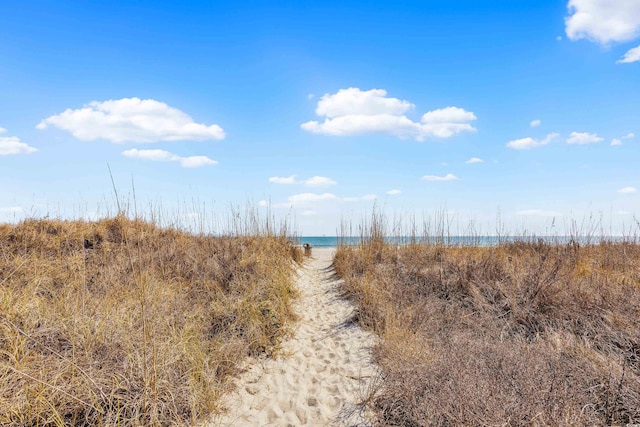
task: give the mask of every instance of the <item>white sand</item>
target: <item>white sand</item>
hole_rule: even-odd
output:
[[[361,409],[360,405],[379,380],[377,367],[373,363],[370,350],[375,341],[375,337],[349,321],[353,315],[353,306],[338,294],[339,279],[335,277],[331,264],[334,250],[313,248],[313,258],[305,263],[305,268],[300,269],[297,281],[300,297],[294,307],[300,318],[293,337],[284,343],[282,356],[276,359],[252,361],[245,372],[236,380],[237,390],[223,400],[223,404],[227,409],[226,413],[214,416],[208,426],[301,426],[305,425],[322,426],[368,426],[370,415]]]

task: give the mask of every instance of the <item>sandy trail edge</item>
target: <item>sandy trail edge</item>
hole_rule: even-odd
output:
[[[312,258],[299,270],[296,282],[300,295],[293,308],[300,318],[292,338],[283,343],[283,356],[276,359],[254,360],[249,363],[246,370],[236,381],[237,389],[231,394],[223,398],[223,405],[228,411],[223,414],[214,414],[206,425],[210,427],[219,426],[300,426],[306,425],[321,426],[370,426],[371,413],[364,412],[359,404],[368,394],[379,378],[379,371],[371,356],[371,348],[375,342],[375,337],[350,321],[353,315],[353,305],[338,294],[340,281],[334,274],[331,264],[335,249],[314,249]]]

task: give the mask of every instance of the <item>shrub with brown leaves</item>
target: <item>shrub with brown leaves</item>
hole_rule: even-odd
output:
[[[540,241],[518,242],[489,247],[461,247],[433,244],[387,245],[379,239],[368,239],[359,247],[340,247],[335,258],[335,269],[345,281],[345,292],[358,303],[358,320],[382,337],[376,356],[384,374],[384,385],[371,400],[381,425],[414,426],[487,425],[621,425],[640,422],[640,245],[629,243],[553,244]]]

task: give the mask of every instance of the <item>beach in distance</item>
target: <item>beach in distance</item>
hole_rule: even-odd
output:
[[[444,244],[454,246],[494,246],[499,244],[519,242],[535,242],[541,240],[547,243],[560,244],[567,244],[572,242],[580,244],[589,244],[603,241],[610,242],[627,242],[634,241],[633,237],[617,236],[606,236],[602,237],[584,236],[545,236],[524,235],[520,236],[426,236],[389,236],[383,237],[384,242],[390,245],[406,245],[414,243],[423,244]],[[343,236],[302,236],[291,239],[298,245],[308,244],[316,248],[336,248],[340,246],[356,246],[367,242],[367,237]]]

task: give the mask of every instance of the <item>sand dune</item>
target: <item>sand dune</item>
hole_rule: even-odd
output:
[[[236,380],[237,390],[225,398],[223,403],[227,411],[212,418],[207,426],[298,426],[307,425],[366,426],[370,417],[359,405],[378,380],[378,371],[371,358],[370,350],[376,338],[349,321],[353,315],[353,306],[339,295],[337,288],[339,282],[330,266],[334,251],[329,249],[314,249],[313,258],[300,269],[297,283],[300,293],[295,309],[300,318],[293,337],[284,343],[282,355],[276,359],[256,360],[250,362],[245,372]]]

